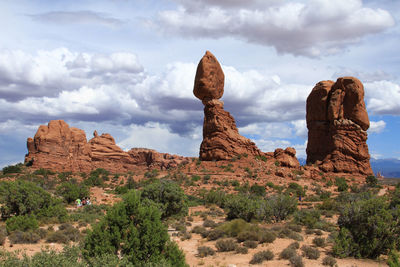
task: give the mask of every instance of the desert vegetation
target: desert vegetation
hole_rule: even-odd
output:
[[[303,172],[287,172],[284,179],[269,176],[268,167],[276,168],[275,163],[256,158],[252,161],[243,157],[226,163],[192,161],[173,170],[165,171],[142,169],[135,172],[113,174],[99,168],[87,174],[50,172],[42,169],[33,171],[21,164],[6,167],[1,176],[0,185],[1,220],[0,225],[0,266],[49,266],[53,264],[77,266],[188,266],[207,265],[219,262],[247,265],[262,265],[266,262],[277,263],[281,262],[293,266],[305,266],[314,262],[319,265],[332,266],[348,261],[355,263],[360,259],[368,259],[367,266],[373,266],[385,262],[391,266],[398,266],[399,259],[400,233],[399,209],[400,201],[400,186],[386,186],[369,175],[355,182],[341,176],[324,178],[318,181],[298,177]],[[37,247],[36,253],[21,255],[15,248],[20,246]],[[77,208],[75,199],[91,197],[93,204]],[[49,244],[58,244],[58,250],[45,248]],[[249,178],[249,172],[258,174],[257,179]],[[198,244],[193,252],[185,248]],[[235,262],[230,254],[242,260]],[[247,164],[247,168],[240,168],[239,164]],[[231,170],[238,174],[232,177]]]

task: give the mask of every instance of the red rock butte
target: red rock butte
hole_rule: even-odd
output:
[[[369,127],[369,120],[364,101],[364,91],[362,83],[356,78],[352,77],[338,78],[336,82],[330,81],[322,81],[316,84],[307,99],[306,110],[306,116],[308,132],[307,159],[307,164],[316,164],[322,171],[329,172],[360,173],[361,174],[373,174],[370,164],[370,157],[367,144],[367,130]]]
[[[188,159],[184,157],[165,153],[159,153],[155,150],[139,148],[133,148],[127,152],[123,151],[120,147],[116,145],[114,138],[109,134],[103,134],[99,136],[95,130],[94,137],[87,142],[85,131],[72,127],[62,120],[54,120],[45,125],[41,125],[33,138],[28,138],[27,142],[28,152],[25,158],[26,163],[30,162],[33,169],[44,168],[56,171],[89,172],[94,169],[99,168],[103,168],[115,173],[118,172],[124,172],[137,169],[138,166],[149,167],[158,167],[161,169],[166,169],[176,167],[180,164],[188,162]]]

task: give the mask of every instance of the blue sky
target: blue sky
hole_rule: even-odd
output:
[[[148,0],[70,1],[17,1],[0,2],[0,22],[3,27],[0,42],[0,167],[22,161],[26,152],[26,138],[33,137],[39,125],[44,124],[53,119],[63,119],[72,126],[84,129],[90,139],[94,130],[110,133],[122,148],[143,147],[189,156],[197,156],[202,135],[203,105],[192,93],[196,65],[207,49],[218,58],[225,72],[225,109],[232,113],[242,134],[253,139],[263,151],[272,151],[278,147],[295,146],[299,157],[305,157],[307,134],[305,122],[305,100],[315,84],[322,80],[335,80],[341,76],[356,76],[364,83],[366,104],[371,122],[368,142],[371,155],[376,158],[400,158],[400,141],[397,134],[400,130],[400,56],[398,48],[400,44],[400,1],[394,0],[284,0]]]

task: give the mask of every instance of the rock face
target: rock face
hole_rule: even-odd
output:
[[[179,164],[188,162],[187,158],[179,156],[156,152],[155,150],[143,149],[132,149],[126,152],[116,145],[114,138],[108,134],[103,134],[99,136],[95,130],[93,138],[87,142],[86,135],[83,130],[69,126],[68,124],[61,120],[55,120],[50,122],[47,126],[41,125],[34,137],[27,140],[28,153],[25,158],[25,162],[31,162],[33,168],[43,168],[58,171],[88,172],[97,168],[103,168],[113,172],[124,172],[135,169],[139,166],[151,167],[155,166],[164,169],[177,166]]]
[[[373,174],[369,161],[370,157],[366,143],[367,137],[367,130],[369,127],[369,120],[364,101],[364,91],[362,83],[357,79],[353,77],[344,77],[339,79],[335,82],[331,81],[322,81],[316,84],[307,99],[307,112],[306,116],[308,132],[307,159],[307,163],[316,164],[321,170],[329,172],[341,172],[367,174]]]
[[[201,144],[199,158],[206,161],[215,160],[226,160],[240,154],[257,155],[263,154],[252,141],[240,135],[236,126],[235,120],[228,112],[223,109],[223,102],[217,99],[222,98],[224,87],[224,75],[220,65],[215,57],[209,51],[208,50],[199,63],[196,74],[193,92],[195,96],[201,100],[204,106],[203,140]]]

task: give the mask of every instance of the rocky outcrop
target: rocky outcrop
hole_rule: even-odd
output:
[[[274,157],[276,161],[278,161],[280,166],[294,168],[299,168],[300,166],[300,164],[297,158],[296,157],[296,151],[294,148],[290,147],[289,147],[284,150],[280,148],[276,149],[274,152]]]
[[[364,91],[362,83],[357,79],[353,77],[345,77],[339,78],[336,82],[330,81],[324,81],[317,83],[310,94],[307,99],[307,112],[306,116],[308,132],[307,159],[307,164],[315,164],[322,170],[328,172],[344,172],[349,173],[372,174],[372,170],[369,161],[370,157],[367,144],[367,130],[369,127],[369,120],[364,101]]]
[[[87,142],[86,135],[83,130],[71,127],[62,120],[55,120],[50,122],[47,126],[41,125],[34,137],[27,140],[28,153],[25,158],[25,162],[30,162],[33,168],[43,168],[58,171],[87,172],[97,168],[103,168],[113,172],[125,172],[131,170],[135,170],[138,166],[151,167],[157,167],[164,169],[175,167],[182,163],[187,163],[188,159],[181,156],[159,153],[154,150],[146,149],[132,149],[126,152],[116,145],[114,138],[108,134],[103,134],[99,136],[95,130],[93,138]]]
[[[252,141],[240,135],[236,126],[235,120],[223,107],[224,103],[218,99],[222,97],[224,88],[224,75],[221,67],[214,55],[207,51],[199,63],[197,69],[193,92],[195,96],[201,100],[204,106],[203,140],[200,147],[200,153],[199,158],[206,161],[215,160],[224,160],[232,158],[237,155],[242,154],[254,155],[254,156],[263,154]]]

